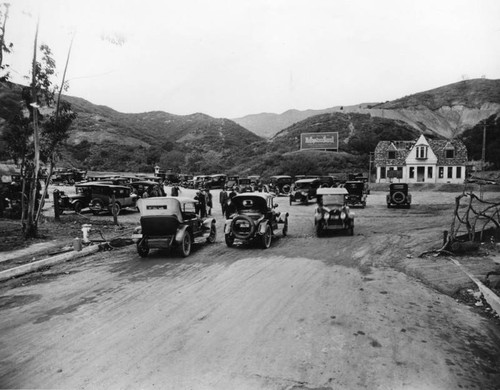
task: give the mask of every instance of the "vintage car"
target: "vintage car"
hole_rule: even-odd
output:
[[[232,198],[232,205],[234,213],[226,220],[224,229],[226,246],[232,247],[236,239],[242,242],[258,241],[265,250],[270,247],[273,236],[281,224],[282,226],[282,235],[286,236],[288,229],[288,213],[278,212],[274,209],[278,206],[273,203],[274,198],[273,194],[256,192],[239,194]]]
[[[278,196],[283,195],[287,195],[290,193],[291,187],[293,183],[293,180],[291,176],[283,175],[277,175],[275,176],[271,176],[269,185],[270,191],[271,191],[277,194]]]
[[[94,183],[90,182],[75,184],[75,194],[67,194],[63,191],[59,191],[58,201],[59,213],[61,214],[65,211],[73,211],[76,213],[81,213],[82,209],[87,208],[89,204],[92,199],[92,189],[95,185],[99,185],[98,182]]]
[[[366,205],[367,196],[366,191],[366,186],[364,182],[360,181],[347,181],[343,186],[348,192],[347,201],[347,205],[352,206],[359,206],[364,208]]]
[[[239,176],[237,175],[227,176],[226,187],[230,189],[239,185]]]
[[[156,198],[146,198],[140,199],[137,203],[141,215],[140,220],[140,226],[135,229],[132,235],[132,239],[136,244],[137,252],[142,258],[147,256],[151,248],[163,248],[168,249],[177,248],[183,257],[187,257],[191,252],[192,243],[201,242],[215,243],[216,237],[216,222],[214,218],[199,218],[195,211],[196,202],[194,199],[185,197],[160,197]]]
[[[133,189],[133,191],[139,198],[155,197],[166,196],[163,186],[156,182],[152,181],[136,181],[129,184]]]
[[[227,175],[223,174],[214,174],[209,176],[207,180],[205,182],[205,187],[208,189],[222,189],[226,185],[227,179]]]
[[[354,213],[349,208],[347,204],[348,191],[344,188],[319,188],[317,191],[317,205],[314,218],[316,233],[318,237],[322,236],[327,230],[344,230],[350,235],[354,235]]]
[[[312,199],[316,198],[316,192],[321,184],[320,180],[314,178],[312,179],[305,179],[297,180],[294,184],[289,196],[290,206],[293,202],[308,203]]]
[[[411,194],[409,194],[408,187],[408,183],[391,183],[389,187],[389,192],[386,196],[387,208],[396,207],[402,207],[411,208]]]
[[[118,215],[121,209],[130,207],[135,209],[138,196],[132,192],[132,188],[129,186],[106,184],[97,182],[92,185],[92,189],[91,200],[89,204],[90,209],[95,216],[103,212],[108,212],[112,214]],[[115,208],[113,213],[112,206],[112,199],[114,194],[115,200]]]

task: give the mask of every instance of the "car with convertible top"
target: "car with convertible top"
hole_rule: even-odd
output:
[[[176,248],[183,257],[190,256],[192,244],[201,242],[212,243],[216,242],[216,220],[210,217],[201,219],[196,212],[196,200],[188,197],[168,197],[143,198],[136,202],[140,212],[140,225],[133,232],[132,239],[135,243],[139,256],[146,257],[149,253],[151,248],[168,249]]]
[[[228,219],[226,220],[224,229],[226,245],[231,248],[236,240],[245,243],[253,241],[259,242],[265,250],[271,246],[272,239],[281,226],[282,235],[286,237],[288,230],[288,213],[275,211],[278,205],[273,202],[275,197],[272,193],[258,192],[251,192],[236,195],[231,200],[233,211]]]

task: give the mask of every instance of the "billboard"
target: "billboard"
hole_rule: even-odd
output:
[[[323,132],[319,133],[301,133],[300,144],[300,150],[309,149],[338,150],[338,132]]]

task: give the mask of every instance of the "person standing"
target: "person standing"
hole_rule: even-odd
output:
[[[195,197],[193,198],[198,201],[198,207],[200,218],[202,218],[206,217],[206,196],[203,190],[200,188]]]
[[[211,195],[210,190],[211,189],[207,188],[205,194],[206,197],[207,213],[208,216],[211,216],[211,210],[213,206],[212,197],[212,193]]]
[[[224,186],[219,195],[219,199],[221,207],[222,213],[224,216],[227,206],[228,194],[227,190],[227,186]]]

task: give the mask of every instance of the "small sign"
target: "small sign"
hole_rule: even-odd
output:
[[[319,133],[301,133],[301,139],[300,148],[301,150],[306,149],[338,150],[338,132],[323,132]]]

